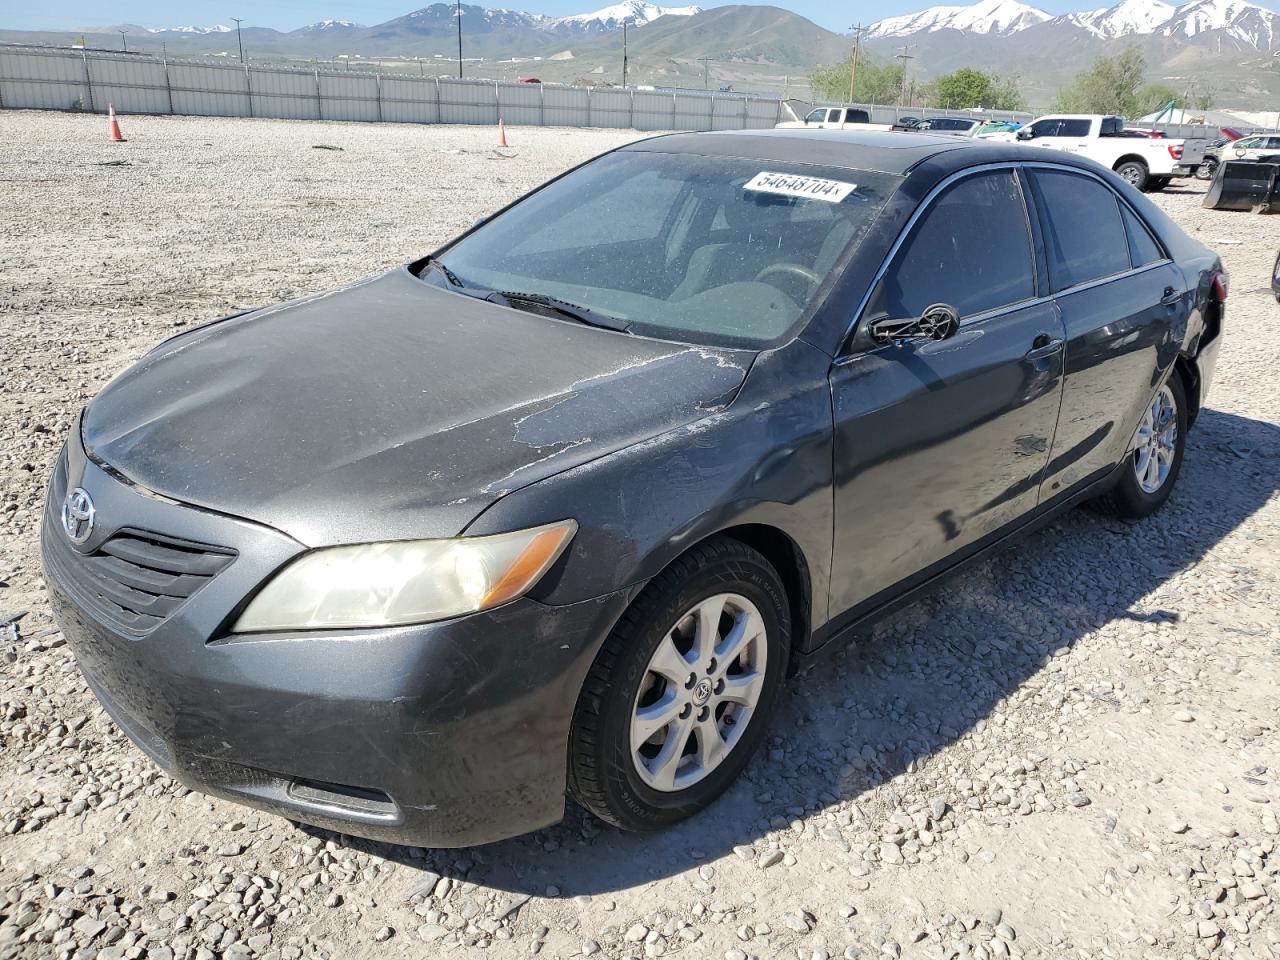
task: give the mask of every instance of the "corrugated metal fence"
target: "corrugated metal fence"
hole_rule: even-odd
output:
[[[640,130],[707,130],[767,128],[789,117],[778,98],[696,91],[669,91],[468,80],[416,75],[168,59],[62,48],[0,46],[0,107],[75,110],[105,113],[109,102],[117,112],[296,119],[465,124],[496,124],[499,118],[512,125],[630,128]],[[1027,114],[929,110],[929,115],[976,116],[986,119],[1029,119]],[[875,123],[892,123],[901,115],[922,112],[867,105]]]
[[[642,130],[770,128],[781,116],[780,102],[774,99],[695,92],[668,92],[440,78],[415,75],[169,60],[94,51],[0,47],[0,106],[13,108],[78,109],[102,113],[110,101],[118,113],[137,113],[460,124],[496,124],[500,116],[507,124],[630,128]]]

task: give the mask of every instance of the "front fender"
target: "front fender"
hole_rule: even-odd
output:
[[[832,418],[827,378],[831,358],[813,346],[798,340],[758,357],[735,400],[723,410],[520,489],[493,504],[466,529],[469,536],[493,533],[573,517],[580,528],[567,552],[530,595],[544,603],[567,604],[621,590],[651,578],[690,547],[713,534],[744,523],[774,527],[791,538],[809,568],[809,597],[805,597],[815,629],[826,622],[833,530],[832,471]]]

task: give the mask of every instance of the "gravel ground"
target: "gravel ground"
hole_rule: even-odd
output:
[[[1208,405],[1191,437],[1177,493],[1159,516],[1132,526],[1081,509],[879,627],[873,638],[793,680],[767,746],[735,788],[710,812],[662,836],[622,836],[574,808],[557,828],[468,852],[395,848],[322,833],[189,792],[162,775],[107,719],[86,688],[46,606],[36,538],[45,478],[73,414],[111,375],[175,329],[247,307],[320,290],[409,259],[559,170],[635,136],[624,132],[513,129],[502,152],[491,129],[125,117],[126,144],[107,143],[102,118],[0,111],[0,177],[6,197],[0,243],[0,956],[30,958],[339,958],[471,956],[790,958],[885,957],[1280,958],[1280,737],[1280,402],[1280,310],[1266,289],[1280,218],[1202,211],[1197,183],[1156,198],[1180,223],[1220,250],[1232,274],[1226,338]]]

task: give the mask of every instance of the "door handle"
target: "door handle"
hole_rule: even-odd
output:
[[[1160,303],[1167,306],[1174,306],[1182,297],[1171,285],[1164,288]]]
[[[1064,340],[1060,338],[1050,338],[1045,334],[1041,334],[1035,340],[1031,349],[1024,355],[1026,360],[1039,360],[1047,358],[1061,351],[1064,345]]]

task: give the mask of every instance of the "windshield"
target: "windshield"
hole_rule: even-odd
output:
[[[437,260],[446,270],[423,271],[422,278],[442,286],[461,285],[461,292],[539,295],[584,308],[634,333],[715,345],[759,348],[782,339],[801,319],[845,250],[863,235],[901,179],[886,173],[734,158],[624,151],[604,156],[537,191],[440,252]]]

